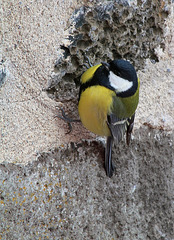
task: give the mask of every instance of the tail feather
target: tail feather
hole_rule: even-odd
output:
[[[108,139],[107,140],[105,152],[105,166],[106,174],[108,177],[112,177],[114,170],[115,167],[114,166],[112,162],[112,148],[113,138],[114,137],[110,136],[106,138]]]

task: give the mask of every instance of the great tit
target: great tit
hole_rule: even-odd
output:
[[[102,136],[106,136],[107,140],[105,152],[105,165],[106,175],[110,177],[113,175],[114,165],[112,162],[112,146],[114,139],[117,145],[122,139],[126,132],[126,139],[128,146],[129,144],[134,122],[135,113],[139,100],[139,92],[140,82],[133,66],[127,61],[120,59],[118,60],[114,60],[108,63],[104,62],[100,64],[91,67],[85,72],[83,74],[80,81],[80,86],[78,108],[80,118],[83,124],[87,129],[96,134]]]

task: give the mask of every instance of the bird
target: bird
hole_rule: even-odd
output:
[[[133,128],[135,115],[139,100],[139,94],[140,82],[135,69],[129,61],[121,59],[117,59],[109,62],[102,62],[87,69],[82,75],[80,81],[80,85],[78,103],[78,110],[81,121],[85,128],[100,136],[106,137],[105,158],[105,167],[106,175],[111,178],[115,169],[115,167],[112,161],[112,146],[114,141],[117,145],[122,140],[124,135],[126,134],[126,139],[127,145],[129,145]]]

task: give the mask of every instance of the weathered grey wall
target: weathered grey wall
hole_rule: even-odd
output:
[[[173,218],[172,203],[173,189],[172,166],[173,154],[172,144],[174,139],[173,135],[167,135],[163,132],[155,130],[140,129],[135,132],[135,139],[128,150],[125,144],[114,150],[116,156],[116,173],[111,179],[106,177],[103,167],[103,150],[101,144],[94,142],[91,144],[86,143],[70,146],[66,149],[55,149],[48,153],[42,154],[36,161],[24,166],[6,163],[1,165],[1,225],[1,239],[117,239],[121,239],[125,240],[134,239],[173,239]],[[150,136],[146,137],[147,131]]]
[[[174,46],[173,5],[168,1],[136,1],[129,5],[127,3],[132,1],[94,1],[54,1],[30,2],[24,0],[19,2],[15,1],[4,1],[2,5],[2,36],[0,88],[0,111],[1,115],[0,126],[1,131],[0,148],[0,239],[75,239],[166,240],[172,240],[174,235],[173,226],[173,208],[172,204],[174,184],[172,172],[174,156],[173,144],[174,138],[174,116],[173,107],[174,85]],[[106,177],[104,169],[104,147],[101,141],[78,124],[73,124],[73,130],[71,134],[66,134],[67,125],[55,116],[59,111],[55,108],[62,106],[72,117],[77,117],[77,102],[78,88],[76,89],[73,79],[78,83],[78,77],[83,71],[84,54],[88,54],[93,64],[116,57],[121,57],[131,60],[137,69],[141,82],[140,102],[137,112],[132,142],[128,149],[124,141],[113,149],[113,155],[116,167],[116,171],[111,179]]]

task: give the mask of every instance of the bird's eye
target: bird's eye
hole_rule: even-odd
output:
[[[116,74],[117,76],[121,76],[121,73],[118,71],[116,71]]]

